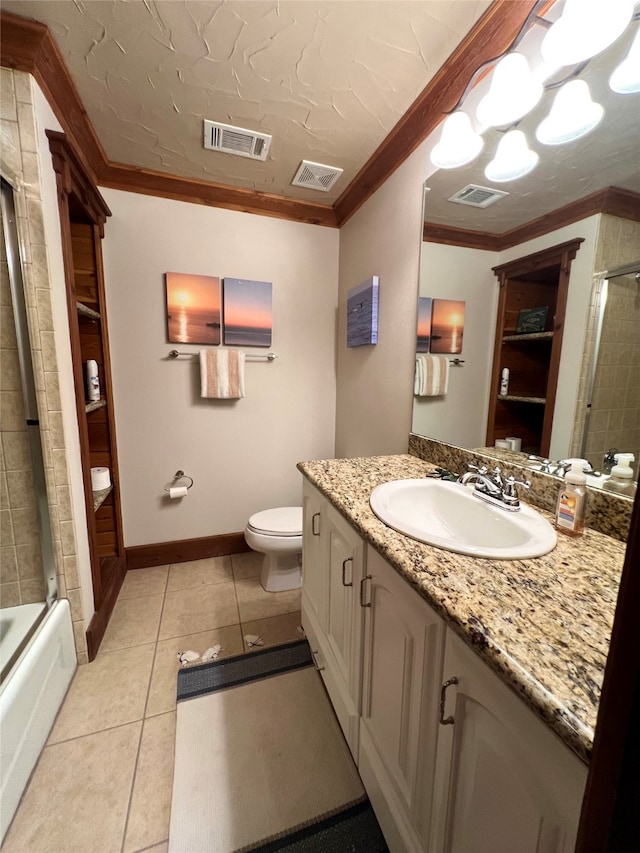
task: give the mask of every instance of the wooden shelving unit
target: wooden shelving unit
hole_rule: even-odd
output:
[[[109,348],[101,248],[105,221],[111,212],[62,133],[47,131],[57,179],[72,356],[82,463],[87,525],[91,562],[95,612],[87,631],[89,660],[95,658],[126,571],[120,504],[118,465],[111,383]],[[86,399],[85,364],[89,359],[97,361],[101,398],[95,402]],[[91,481],[91,467],[109,467],[112,486],[94,493]]]
[[[571,263],[583,241],[577,239],[494,268],[500,287],[486,442],[489,447],[498,439],[514,436],[521,437],[523,450],[545,456],[549,454]],[[517,333],[518,318],[523,309],[548,308],[545,328],[537,332]],[[509,368],[508,394],[499,394],[502,369]]]

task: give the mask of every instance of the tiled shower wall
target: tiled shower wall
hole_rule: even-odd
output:
[[[58,596],[69,598],[79,663],[87,662],[86,629],[83,617],[74,521],[68,475],[67,456],[63,426],[54,332],[49,269],[41,198],[31,77],[25,73],[1,68],[0,119],[2,151],[0,158],[0,168],[4,177],[21,189],[14,194],[39,414],[48,498],[56,560]],[[9,324],[7,306],[8,292],[4,277],[7,270],[2,266],[2,383],[0,387],[3,430],[0,505],[3,511],[2,583],[3,607],[29,600],[36,590],[27,582],[35,579],[37,557],[34,557],[33,519],[23,465],[25,444],[21,429],[9,429],[5,438],[4,429],[24,423],[24,415],[20,411],[22,396],[15,372],[15,359],[10,328],[6,327],[10,345],[5,353],[5,323]],[[18,562],[24,552],[25,562],[21,569]]]
[[[635,453],[636,461],[633,466],[637,476],[640,450],[640,311],[640,284],[631,275],[610,280],[598,359],[585,453],[596,469],[601,470],[604,453],[611,448]],[[605,214],[601,216],[595,259],[595,278],[603,272],[640,259],[640,223]],[[579,397],[572,455],[580,455],[592,356],[585,357]],[[587,349],[592,351],[595,338],[595,328],[598,300],[592,297],[588,327]]]

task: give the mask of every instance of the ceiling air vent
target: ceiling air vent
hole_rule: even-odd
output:
[[[204,119],[204,145],[206,149],[214,150],[262,161],[266,160],[272,138],[272,136]]]
[[[452,202],[481,208],[485,208],[509,194],[507,192],[471,184],[463,188],[447,200]]]
[[[303,160],[294,178],[291,183],[295,186],[299,186],[326,192],[329,191],[343,172],[342,169]]]

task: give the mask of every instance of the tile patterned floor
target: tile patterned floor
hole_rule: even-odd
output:
[[[3,853],[161,853],[167,852],[174,756],[177,653],[189,648],[200,654],[218,642],[222,647],[218,659],[246,651],[245,633],[262,636],[265,647],[300,638],[300,591],[267,594],[259,583],[262,556],[253,552],[128,572],[99,652],[93,663],[79,667],[2,847]]]

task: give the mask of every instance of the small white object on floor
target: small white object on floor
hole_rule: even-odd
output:
[[[177,657],[182,667],[194,662],[200,658],[200,655],[196,652],[192,650],[186,650],[178,653]]]
[[[303,627],[301,626],[297,626],[297,631],[301,636],[302,638],[306,638],[306,634]]]
[[[202,655],[201,660],[204,663],[212,660],[216,660],[221,649],[222,648],[220,644],[215,644],[215,645],[205,650]]]
[[[260,636],[256,635],[245,635],[244,638],[249,648],[253,647],[264,646],[264,640]]]

